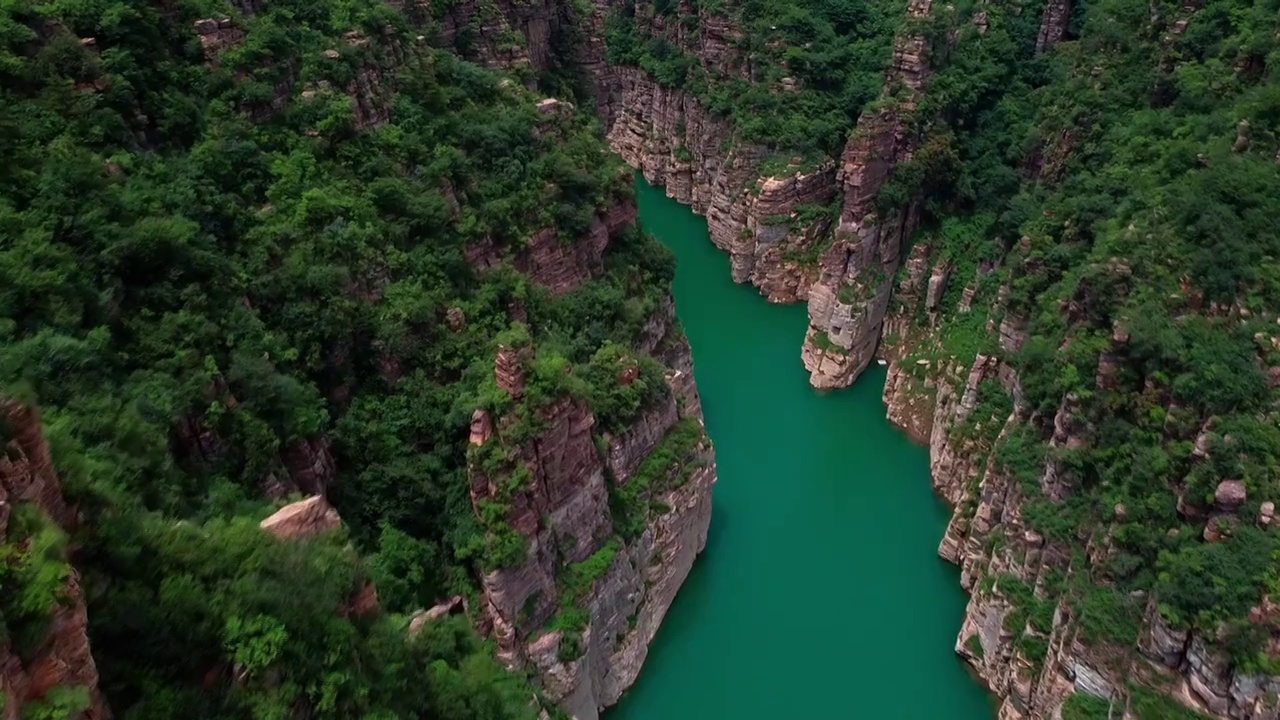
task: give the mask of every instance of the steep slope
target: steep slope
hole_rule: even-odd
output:
[[[900,273],[881,352],[891,361],[885,397],[890,419],[930,444],[934,486],[957,510],[938,552],[962,568],[962,584],[973,595],[955,648],[1004,700],[1001,718],[1076,717],[1272,717],[1277,713],[1272,585],[1275,432],[1277,300],[1265,278],[1276,238],[1263,220],[1277,193],[1274,135],[1252,129],[1269,123],[1274,81],[1265,69],[1266,45],[1241,44],[1273,10],[1247,4],[1201,16],[1194,6],[1163,5],[1138,15],[1121,3],[1088,4],[1079,38],[1019,70],[990,38],[1017,38],[1020,57],[1049,50],[1042,38],[1060,37],[1061,7],[1049,5],[1038,29],[995,6],[984,12],[984,44],[965,54],[963,34],[937,106],[955,125],[947,140],[961,160],[953,189],[941,195],[970,206],[922,234]],[[1029,138],[1017,179],[993,164],[991,137],[1020,124]],[[1211,93],[1190,79],[1219,74],[1226,66],[1231,82]],[[998,59],[1003,70],[981,77]],[[985,94],[996,102],[965,104]]]
[[[636,230],[629,172],[611,157],[586,114],[437,48],[469,37],[468,10],[327,3],[178,3],[161,7],[72,3],[6,9],[0,17],[3,150],[14,161],[0,171],[0,220],[10,241],[0,246],[0,383],[39,402],[82,519],[74,536],[102,692],[118,717],[527,717],[560,704],[587,718],[632,683],[657,625],[705,540],[715,462],[704,435],[687,344],[672,312],[670,254]],[[4,668],[18,706],[67,700],[54,684],[92,689],[92,678],[46,672],[35,644]],[[535,606],[556,608],[555,633],[504,600],[515,568],[535,565],[551,584]],[[469,55],[500,67],[550,62],[551,50],[478,44]],[[499,394],[492,363],[514,337],[525,353],[505,372],[529,373],[527,392]],[[442,601],[497,638],[507,675],[451,611],[408,615]],[[528,7],[511,25],[555,45],[557,27]],[[494,440],[472,451],[477,408],[493,418]],[[84,602],[70,603],[83,637]]]

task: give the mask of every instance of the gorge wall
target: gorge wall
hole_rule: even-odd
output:
[[[478,627],[498,640],[499,657],[509,668],[536,671],[546,697],[580,720],[595,718],[635,681],[657,628],[706,540],[715,475],[714,454],[704,433],[691,356],[668,293],[645,323],[616,384],[636,382],[640,359],[658,358],[664,369],[664,389],[629,425],[609,433],[598,427],[589,404],[570,396],[534,401],[525,396],[526,375],[536,349],[500,349],[495,362],[495,383],[512,406],[501,413],[477,408],[471,423],[470,497],[478,521],[493,526],[496,507],[498,533],[513,529],[523,549],[507,566],[482,573],[480,607],[471,609]],[[553,54],[565,34],[575,30],[573,10],[554,2],[540,5],[464,3],[441,9],[427,5],[399,6],[409,19],[435,31],[434,40],[479,63],[514,73],[532,87],[534,74],[560,60]],[[618,196],[592,214],[586,233],[567,239],[554,226],[538,229],[518,248],[486,238],[466,247],[467,263],[481,275],[509,264],[555,296],[564,296],[601,275],[611,240],[636,220],[633,202]],[[395,71],[414,54],[389,33],[345,92],[353,99],[359,127],[370,130],[387,121]],[[285,448],[279,481],[270,477],[268,496],[281,497],[292,489],[322,495],[333,482],[334,470],[326,437]],[[538,139],[552,143],[566,134],[578,111],[568,101],[546,98],[539,103]],[[187,422],[193,446],[218,445],[217,438],[196,417]],[[210,58],[242,41],[243,36],[200,36]],[[387,358],[382,373],[393,382],[409,369]],[[589,43],[574,60],[602,72],[602,58],[593,64]],[[510,311],[512,323],[529,324],[528,314],[518,306]],[[322,85],[302,91],[306,99],[332,90]],[[356,48],[369,42],[353,31],[345,40]],[[292,92],[293,81],[281,84],[278,105]],[[618,70],[617,81],[641,78]]]
[[[714,454],[705,436],[688,344],[673,321],[672,304],[667,302],[646,326],[652,339],[637,350],[660,357],[665,367],[659,397],[620,432],[601,431],[590,409],[572,398],[561,398],[537,409],[538,429],[522,438],[515,409],[495,417],[486,409],[477,409],[472,422],[471,499],[479,515],[501,495],[510,509],[507,521],[528,549],[511,564],[483,575],[483,624],[497,637],[500,659],[537,670],[547,696],[576,718],[594,718],[634,683],[661,621],[706,541],[711,515],[711,490],[715,480]],[[499,389],[513,402],[525,401],[526,359],[508,347],[499,352],[494,368]],[[638,382],[637,358],[628,357],[614,381],[622,385]],[[499,456],[497,466],[480,458]]]
[[[85,717],[104,717],[86,631],[85,597],[101,603],[99,661],[123,712],[165,687],[208,707],[399,717],[423,677],[364,678],[364,668],[446,669],[461,676],[478,655],[452,648],[446,661],[391,642],[462,608],[497,644],[502,662],[539,681],[514,693],[592,719],[634,681],[659,624],[706,538],[715,473],[688,350],[671,306],[669,259],[635,232],[629,173],[611,161],[579,105],[594,104],[609,144],[626,162],[707,217],[712,241],[729,255],[733,276],[776,302],[808,302],[810,320],[800,355],[816,388],[846,387],[877,354],[891,365],[884,395],[890,419],[929,447],[934,487],[956,510],[939,549],[972,597],[955,648],[1001,698],[1001,718],[1164,718],[1191,711],[1238,720],[1274,720],[1280,712],[1280,616],[1275,603],[1277,416],[1276,157],[1273,12],[1158,1],[1134,9],[1110,2],[989,3],[959,10],[925,0],[864,6],[807,39],[821,24],[753,17],[715,3],[513,3],[479,0],[312,12],[247,0],[203,19],[146,7],[159,33],[137,32],[96,11],[61,23],[22,14],[6,47],[3,88],[25,145],[0,144],[39,171],[6,174],[5,217],[36,239],[6,246],[2,368],[56,410],[75,467],[92,467],[95,508],[120,547],[87,534],[101,594],[82,592],[63,539],[80,521],[64,502],[33,410],[4,402],[0,511],[4,570],[33,589],[4,621],[25,626],[0,648],[7,717],[55,702]],[[344,544],[348,530],[387,567],[409,556],[418,586],[399,589],[400,620],[379,613],[362,565]],[[827,102],[824,70],[874,63],[874,89]],[[265,501],[310,494],[267,525],[311,543],[265,543],[258,527]],[[282,686],[317,688],[339,674],[353,683],[335,710],[333,697],[282,697]],[[806,142],[809,109],[837,125],[838,143]],[[325,665],[277,661],[283,651],[323,659],[339,636],[350,653]],[[168,642],[146,644],[124,607],[140,607]],[[328,594],[300,610],[289,590],[314,583]],[[501,79],[435,48],[511,73]],[[432,713],[436,698],[416,696],[411,712]],[[466,687],[482,693],[500,673]]]
[[[1042,517],[1028,517],[1063,505],[1082,478],[1063,451],[1084,448],[1096,431],[1076,393],[1065,396],[1055,411],[1043,414],[1028,407],[1013,359],[1027,340],[1026,324],[1001,305],[1009,287],[1002,286],[990,311],[973,304],[981,276],[971,277],[952,308],[942,304],[944,284],[964,279],[949,277],[949,262],[926,243],[914,247],[896,291],[881,352],[890,365],[883,397],[889,419],[929,447],[934,490],[956,509],[939,547],[939,556],[961,567],[961,584],[971,596],[955,648],[1001,699],[1000,719],[1058,717],[1076,694],[1099,699],[1101,708],[1128,717],[1154,717],[1177,710],[1152,708],[1149,692],[1160,693],[1206,716],[1251,720],[1277,717],[1279,676],[1243,667],[1227,658],[1221,633],[1176,627],[1163,615],[1156,593],[1088,589],[1117,548],[1113,545],[1130,510],[1122,503],[1108,508],[1109,520],[1080,547],[1071,536],[1046,536],[1036,529]],[[1208,504],[1178,496],[1179,513],[1203,530],[1204,540],[1217,543],[1239,523],[1270,527],[1275,505],[1269,501],[1243,510],[1246,496],[1243,482],[1221,481]],[[979,317],[992,344],[969,360],[945,352],[941,324],[946,315]],[[1118,322],[1090,380],[1101,391],[1113,386],[1130,338]],[[1013,437],[1025,427],[1046,428],[1048,452],[1027,463],[1008,460],[1002,449],[1019,442]],[[1274,603],[1264,595],[1248,613],[1248,622],[1273,637]],[[1193,462],[1203,460],[1210,432],[1202,429],[1188,448]]]

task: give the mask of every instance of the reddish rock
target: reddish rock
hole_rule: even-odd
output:
[[[432,621],[445,616],[465,613],[466,607],[464,598],[460,595],[456,595],[448,600],[438,604],[427,610],[421,610],[413,614],[408,629],[410,635],[416,635],[424,626]]]
[[[636,380],[639,376],[639,369],[637,365],[631,365],[620,372],[617,378],[617,384],[620,386],[628,386]]]
[[[1218,507],[1226,511],[1232,511],[1240,507],[1247,500],[1247,491],[1243,482],[1238,480],[1226,480],[1219,483],[1215,492],[1215,501]]]
[[[820,276],[809,292],[808,305],[810,324],[800,356],[815,388],[847,387],[871,361],[887,310],[902,245],[918,223],[919,208],[913,199],[904,207],[881,215],[876,199],[895,165],[910,161],[915,152],[916,137],[909,127],[930,71],[927,63],[928,39],[922,34],[902,34],[895,38],[893,56],[885,77],[881,101],[862,113],[842,155],[837,179],[841,193],[841,210],[833,244],[819,258]],[[911,19],[928,17],[932,0],[912,0],[907,10]]]
[[[262,529],[281,539],[302,539],[338,529],[342,525],[337,511],[331,507],[322,496],[317,495],[285,506],[260,523]]]
[[[331,440],[326,436],[322,435],[312,439],[298,438],[286,445],[281,454],[281,460],[296,490],[309,495],[324,495],[331,486],[336,476],[336,465],[330,450]]]
[[[465,327],[466,321],[464,312],[461,308],[455,307],[449,307],[446,312],[446,323],[450,329],[457,333]]]
[[[1071,5],[1070,0],[1046,0],[1041,18],[1041,23],[1036,44],[1036,53],[1038,54],[1047,50],[1062,40],[1065,36],[1071,13]]]
[[[207,18],[198,20],[193,24],[207,62],[213,64],[223,49],[240,44],[245,36],[244,31],[236,26],[230,18]]]
[[[42,697],[55,686],[73,686],[88,689],[91,705],[79,716],[79,720],[99,720],[110,716],[98,691],[98,674],[87,636],[87,613],[78,575],[73,568],[62,587],[61,601],[52,611],[43,634],[25,660],[13,653],[6,639],[0,641],[0,694],[7,720],[15,720],[22,715],[23,706]],[[51,520],[69,531],[75,522],[74,513],[62,497],[59,479],[54,471],[49,448],[43,436],[38,411],[24,404],[0,396],[0,416],[7,431],[7,441],[0,449],[0,543],[5,540],[9,510],[15,504],[28,503],[38,508]]]
[[[1210,517],[1202,534],[1203,539],[1208,542],[1218,542],[1233,535],[1234,531],[1238,524],[1238,519],[1231,515],[1225,514]]]
[[[517,269],[528,274],[535,282],[546,287],[555,295],[561,295],[575,289],[587,280],[603,272],[603,257],[612,235],[636,220],[636,209],[633,202],[617,202],[606,211],[593,214],[587,233],[577,238],[565,237],[554,228],[546,228],[534,234],[528,241],[525,249],[516,256],[514,264]]]
[[[372,582],[366,582],[343,610],[342,615],[347,616],[365,617],[375,614],[379,609],[379,602],[376,587]]]
[[[825,158],[811,167],[793,166],[770,176],[762,176],[759,165],[772,154],[766,146],[736,143],[731,123],[708,112],[695,96],[663,87],[637,68],[614,69],[620,100],[615,111],[606,111],[609,145],[652,184],[664,186],[667,195],[706,216],[711,242],[729,254],[732,280],[757,286],[772,303],[804,301],[817,274],[813,249],[826,238],[832,220],[826,213],[800,220],[798,210],[827,204],[835,197],[835,164]]]
[[[525,376],[520,355],[517,351],[510,348],[500,347],[497,353],[495,361],[495,376],[498,387],[505,391],[513,399],[519,399],[523,396],[525,381]]]
[[[492,437],[493,431],[491,418],[488,412],[482,409],[476,409],[473,413],[470,424],[469,440],[469,444],[474,445],[482,445]]]

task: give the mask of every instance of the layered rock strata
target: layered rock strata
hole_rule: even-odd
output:
[[[805,165],[800,158],[781,158],[782,170],[764,173],[762,166],[772,155],[765,146],[734,142],[732,128],[726,120],[711,115],[696,98],[684,92],[663,87],[639,69],[623,67],[612,69],[617,96],[616,109],[606,129],[610,147],[652,184],[664,186],[667,195],[706,216],[711,241],[729,255],[734,282],[754,284],[771,302],[797,302],[805,299],[817,273],[816,256],[829,232],[830,216],[828,209],[835,197],[835,164],[825,160],[814,166]]]
[[[14,646],[8,632],[0,644],[0,696],[5,719],[11,720],[37,713],[51,692],[61,691],[79,694],[86,702],[75,704],[73,717],[79,720],[97,720],[110,717],[98,691],[98,671],[89,646],[87,609],[78,574],[68,563],[58,596],[38,636],[20,649]],[[32,509],[46,522],[54,523],[64,531],[72,529],[76,521],[75,514],[64,499],[48,446],[44,438],[38,413],[27,405],[0,396],[0,526],[0,546],[8,541],[17,543],[13,548],[20,553],[27,551],[21,538],[10,538],[12,513]],[[17,561],[6,553],[0,562]]]
[[[926,61],[927,41],[923,34],[906,34],[896,37],[891,65],[887,70],[880,104],[863,112],[841,158],[837,179],[842,194],[840,214],[833,244],[819,257],[820,277],[810,290],[808,307],[810,323],[801,355],[814,388],[848,387],[871,360],[878,341],[903,246],[917,222],[919,209],[914,201],[906,207],[886,210],[877,206],[877,197],[895,165],[911,160],[915,139],[906,126],[921,96],[929,71]],[[907,8],[912,21],[929,15],[931,0],[913,0]]]
[[[934,490],[955,509],[939,547],[939,556],[961,567],[960,585],[971,595],[954,648],[1000,699],[999,720],[1029,720],[1062,716],[1064,703],[1076,692],[1100,698],[1111,706],[1114,717],[1126,717],[1134,681],[1208,716],[1236,720],[1270,720],[1280,716],[1280,677],[1248,672],[1229,663],[1217,638],[1173,627],[1160,613],[1158,598],[1139,594],[1123,599],[1137,616],[1137,640],[1128,646],[1089,639],[1082,625],[1078,605],[1049,587],[1091,582],[1090,567],[1106,561],[1110,536],[1105,533],[1088,540],[1082,555],[1038,533],[1024,517],[1029,498],[1025,480],[1010,476],[992,457],[993,450],[1021,425],[1045,426],[1049,451],[1036,476],[1039,496],[1057,503],[1072,491],[1072,472],[1058,461],[1051,448],[1083,447],[1093,429],[1078,417],[1079,399],[1068,393],[1051,414],[1041,417],[1024,407],[1018,375],[1006,361],[1026,342],[1025,322],[1004,310],[1002,289],[987,315],[986,332],[995,340],[992,353],[961,359],[944,353],[937,312],[949,313],[951,319],[974,311],[975,280],[969,281],[954,307],[937,307],[930,281],[946,275],[948,261],[930,257],[928,242],[914,248],[899,279],[880,354],[889,364],[884,396],[888,419],[928,446]],[[1207,534],[1217,519],[1236,524],[1247,497],[1242,484],[1229,480],[1219,483],[1211,510],[1203,514]],[[1119,324],[1112,333],[1112,348],[1099,355],[1096,385],[1112,382],[1118,355],[1129,337]],[[1265,596],[1249,615],[1249,622],[1275,637],[1280,626],[1280,607]],[[1007,412],[995,414],[979,400],[985,383],[997,387],[1009,397]],[[1212,429],[1206,423],[1191,453],[1200,459],[1207,455]],[[1264,527],[1272,522],[1275,505],[1265,506],[1251,520]],[[1027,616],[1028,602],[1044,610],[1044,626]],[[1117,522],[1127,510],[1121,504],[1112,509]],[[1189,516],[1201,512],[1187,506]]]
[[[481,621],[497,639],[500,658],[510,665],[531,668],[540,676],[545,694],[578,720],[593,719],[634,683],[651,642],[676,593],[706,541],[715,471],[713,450],[701,432],[701,415],[687,342],[671,320],[669,303],[652,321],[661,333],[650,349],[669,364],[666,393],[619,434],[600,434],[587,406],[565,397],[537,410],[539,429],[532,438],[520,439],[510,416],[495,418],[478,409],[472,423],[471,498],[479,516],[505,498],[505,522],[518,534],[526,549],[517,563],[482,575]],[[499,386],[513,401],[521,401],[524,385],[522,363],[514,351],[502,350],[494,366]],[[610,495],[641,492],[639,531],[620,536],[620,520],[610,508]],[[695,443],[680,446],[674,460],[662,454],[666,467],[647,467],[643,481],[636,475],[658,448],[670,449],[696,427]],[[497,471],[476,458],[495,449],[513,465],[514,472]],[[518,487],[513,493],[503,488],[514,479]]]

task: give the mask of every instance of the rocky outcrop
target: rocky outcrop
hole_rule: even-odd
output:
[[[76,702],[72,717],[78,720],[96,720],[110,717],[98,690],[98,671],[91,652],[87,633],[88,621],[85,600],[77,572],[67,564],[65,579],[38,636],[19,649],[8,634],[0,641],[0,695],[4,700],[2,708],[6,720],[15,720],[37,710],[52,691],[78,693],[83,702]],[[19,553],[27,551],[25,538],[13,538],[10,527],[11,513],[30,507],[44,519],[68,531],[76,524],[75,514],[65,501],[36,409],[19,402],[0,397],[0,442],[4,443],[0,457],[0,545],[13,542],[13,549]]]
[[[338,529],[341,525],[341,520],[336,510],[329,505],[322,496],[318,495],[286,505],[261,522],[260,527],[277,538],[293,540],[311,537]]]
[[[420,610],[411,616],[408,631],[411,635],[417,634],[427,624],[442,617],[466,613],[466,601],[462,596],[457,595],[426,610]]]
[[[711,446],[701,431],[701,416],[686,342],[672,319],[668,302],[650,323],[662,338],[641,341],[671,365],[667,374],[669,391],[658,404],[643,410],[620,434],[597,436],[594,416],[583,403],[565,397],[536,409],[535,433],[527,436],[512,413],[494,420],[483,408],[473,415],[470,432],[470,493],[478,519],[499,510],[504,526],[515,532],[523,548],[514,561],[482,574],[481,625],[495,637],[502,661],[537,671],[546,695],[579,720],[595,718],[635,681],[657,628],[706,540],[715,472]],[[524,373],[514,352],[501,351],[497,369],[498,385],[518,403]],[[624,517],[616,518],[610,504],[610,493],[632,500]],[[667,467],[644,465],[660,446]],[[635,479],[642,465],[647,468],[644,479]]]
[[[1036,45],[1036,54],[1046,51],[1065,38],[1071,11],[1071,0],[1047,0],[1044,5]]]
[[[1063,455],[1088,444],[1095,429],[1083,418],[1081,397],[1068,392],[1053,410],[1042,416],[1023,406],[1019,377],[1007,361],[1027,340],[1026,322],[1003,308],[1007,289],[1001,287],[985,321],[991,352],[967,359],[948,354],[941,338],[942,325],[986,304],[965,292],[955,308],[930,301],[930,281],[943,275],[948,261],[930,256],[929,242],[914,247],[897,285],[879,354],[889,363],[884,399],[889,419],[929,447],[933,487],[954,510],[939,546],[939,556],[961,567],[960,582],[970,597],[954,648],[1001,700],[1000,720],[1035,720],[1058,717],[1071,694],[1082,693],[1107,700],[1118,718],[1124,715],[1135,680],[1203,714],[1234,720],[1260,720],[1278,717],[1280,678],[1246,673],[1227,662],[1218,638],[1178,628],[1161,615],[1158,599],[1144,594],[1121,595],[1115,600],[1131,617],[1137,638],[1123,645],[1086,637],[1070,594],[1063,591],[1077,574],[1088,574],[1108,558],[1110,537],[1106,524],[1096,536],[1084,539],[1083,554],[1039,534],[1023,516],[1033,493],[1040,502],[1059,503],[1078,491],[1072,470]],[[1253,511],[1245,484],[1228,478],[1219,482],[1205,508],[1185,507],[1188,519],[1199,512],[1211,541],[1216,522],[1270,524],[1274,506]],[[1019,479],[995,459],[994,450],[1013,433],[1029,426],[1041,430],[1045,449],[1037,470]],[[1116,376],[1116,358],[1129,339],[1123,323],[1114,324],[1110,347],[1100,352],[1096,385]],[[1248,619],[1270,637],[1280,637],[1280,607],[1265,597]],[[1214,446],[1213,422],[1201,423],[1194,443],[1187,442],[1192,459],[1203,460]],[[1005,393],[1005,403],[982,402],[983,387]],[[1110,513],[1121,522],[1129,510],[1118,504]],[[1086,586],[1096,582],[1091,575],[1079,581]]]
[[[602,271],[604,254],[613,235],[636,220],[636,209],[633,202],[619,200],[606,209],[600,209],[592,217],[587,232],[579,237],[569,237],[553,228],[545,228],[534,233],[514,254],[514,266],[538,283],[550,289],[553,294],[560,295],[574,290],[584,282]],[[504,250],[490,240],[467,246],[467,259],[472,266],[481,270],[496,267],[500,264]]]
[[[918,208],[914,200],[905,207],[885,210],[876,201],[895,164],[909,161],[914,151],[914,138],[907,128],[928,76],[926,60],[927,40],[923,35],[907,34],[896,37],[893,58],[886,75],[880,102],[863,112],[842,156],[837,179],[842,194],[839,221],[832,246],[819,256],[820,276],[810,291],[808,304],[810,324],[801,356],[814,388],[847,387],[870,362],[878,342],[902,248],[917,221]],[[931,0],[912,0],[908,10],[909,18],[922,18],[930,14]]]
[[[536,282],[550,288],[553,294],[562,294],[576,288],[584,281],[602,270],[604,252],[612,235],[625,226],[633,224],[636,218],[636,209],[633,203],[620,203],[609,210],[593,215],[588,232],[570,243],[553,230],[542,230],[529,240],[527,250],[516,257],[516,268],[525,272]]]
[[[696,98],[682,91],[665,88],[637,68],[615,68],[612,81],[617,89],[617,108],[606,129],[610,146],[652,184],[665,186],[667,195],[706,216],[711,241],[730,256],[733,281],[755,285],[771,302],[795,302],[805,299],[816,276],[816,256],[828,234],[832,214],[827,210],[835,198],[835,164],[825,161],[809,167],[800,158],[774,157],[764,146],[735,142],[729,121],[711,115]]]
[[[225,17],[219,18],[206,18],[196,21],[193,26],[197,35],[207,62],[213,64],[224,48],[237,45],[244,40],[244,31],[236,25],[232,19]]]

